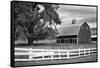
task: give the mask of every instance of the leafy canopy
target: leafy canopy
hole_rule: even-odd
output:
[[[55,24],[58,25],[56,24],[61,24],[61,23],[58,13],[55,11],[59,8],[57,8],[58,5],[49,4],[45,3],[36,3],[20,2],[15,2],[14,5],[14,19],[15,23],[14,21],[15,27],[15,39],[21,38],[26,39],[31,39],[31,41],[38,40],[36,41],[43,39],[48,39],[46,38],[50,39],[55,38],[57,33],[58,33],[57,28],[56,30],[56,25],[55,27],[54,25],[55,29],[51,27],[46,26],[47,23],[49,23],[49,25]],[[39,12],[41,9],[42,6],[44,9],[40,12]],[[41,7],[39,7],[40,4]]]

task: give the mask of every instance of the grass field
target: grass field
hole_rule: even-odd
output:
[[[97,55],[95,52],[95,54],[88,56],[76,58],[70,59],[63,59],[57,60],[51,61],[53,60],[45,61],[46,60],[38,61],[24,61],[26,62],[19,61],[21,62],[17,61],[15,62],[15,66],[21,66],[34,65],[40,65],[53,64],[58,64],[67,63],[71,63],[84,62],[88,62],[97,61]],[[42,44],[38,43],[40,44],[35,44],[27,46],[29,45],[25,44],[20,44],[16,45],[16,49],[17,47],[20,48],[27,48],[40,49],[59,49],[57,48],[62,49],[73,49],[86,48],[96,48],[97,46],[97,44],[77,44],[79,45],[71,44],[65,44],[67,43],[63,44],[59,44],[55,43],[49,44],[44,44],[40,43]]]
[[[96,62],[97,61],[97,57],[95,53],[94,55],[82,57],[70,59],[65,59],[59,60],[55,60],[51,61],[53,60],[45,61],[46,60],[42,61],[34,61],[20,62],[15,62],[15,66],[22,66],[35,65],[40,65],[53,64],[59,64],[66,63],[66,64],[70,63],[74,63],[87,62]]]
[[[27,48],[40,49],[59,49],[57,48],[62,49],[72,49],[85,48],[96,48],[97,46],[98,45],[94,43],[90,44],[77,44],[79,45],[75,44],[70,44],[62,43],[64,44],[60,43],[62,44],[58,43],[60,44],[55,43],[49,44],[40,44],[42,43],[38,44],[29,45],[25,44],[18,44],[14,47],[17,47],[24,48],[22,47]]]

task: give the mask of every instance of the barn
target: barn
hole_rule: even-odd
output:
[[[67,43],[80,44],[84,44],[92,42],[91,41],[91,31],[89,26],[85,21],[84,23],[78,24],[72,24],[65,27],[61,28],[58,29],[59,33],[59,36],[58,34],[56,42],[59,43]]]
[[[97,41],[97,28],[95,27],[93,28],[91,28],[91,41]]]

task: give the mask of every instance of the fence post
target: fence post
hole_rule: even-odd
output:
[[[59,48],[58,51],[59,59],[61,59],[60,54]]]
[[[86,53],[84,48],[84,57],[85,56],[86,56],[85,52]]]
[[[50,55],[51,57],[52,62],[53,61],[53,57],[52,53]],[[52,52],[51,48],[49,51],[49,52]]]
[[[79,49],[79,58],[80,56],[80,47]]]
[[[71,58],[69,56],[69,51],[67,51],[67,58]]]
[[[30,48],[29,53],[29,61],[32,60],[32,48]]]
[[[44,56],[42,56],[42,59],[45,60]]]
[[[90,48],[88,48],[89,52],[88,50],[88,55],[90,55]]]

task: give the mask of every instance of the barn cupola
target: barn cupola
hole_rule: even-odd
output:
[[[72,19],[72,24],[76,24],[76,19]]]

